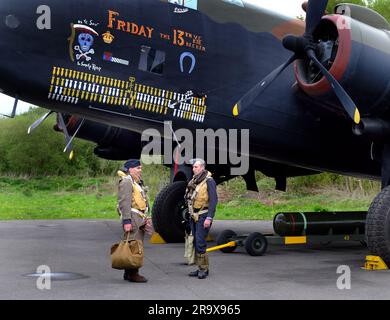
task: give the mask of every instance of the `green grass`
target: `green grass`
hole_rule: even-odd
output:
[[[38,177],[34,178],[5,176],[0,178],[0,220],[37,219],[117,219],[116,207],[117,187],[117,178],[109,176],[99,177]],[[379,186],[374,184],[369,188],[356,188],[346,191],[343,183],[334,185],[330,184],[319,186],[314,183],[298,184],[296,180],[290,181],[290,191],[286,193],[274,191],[272,180],[261,176],[258,182],[261,192],[257,193],[245,191],[245,185],[241,179],[235,179],[218,187],[219,201],[216,219],[269,220],[278,212],[289,212],[304,211],[309,212],[332,211],[354,211],[367,210],[374,196],[379,190]],[[161,188],[169,182],[169,174],[163,167],[146,169],[144,179],[148,184],[151,190],[149,194],[152,204],[155,196]],[[355,185],[353,181],[349,185]]]

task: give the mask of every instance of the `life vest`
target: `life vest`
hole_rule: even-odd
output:
[[[211,179],[212,174],[209,172],[207,176],[196,188],[193,197],[194,197],[193,208],[199,210],[199,209],[208,208],[209,202],[208,190],[207,185],[207,180]]]
[[[132,201],[131,205],[132,209],[135,209],[139,211],[145,212],[148,207],[148,202],[146,194],[142,187],[130,176],[132,175],[127,175],[123,172],[122,171],[118,171],[118,175],[123,179],[128,179],[131,181],[132,185]]]

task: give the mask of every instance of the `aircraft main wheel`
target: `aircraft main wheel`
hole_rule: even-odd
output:
[[[185,226],[183,222],[185,218],[184,216],[187,211],[184,199],[184,196],[187,184],[185,181],[179,181],[169,185],[162,189],[160,193],[157,196],[154,203],[152,211],[152,219],[154,228],[166,242],[174,243],[177,242],[184,242],[184,232]]]
[[[268,242],[265,236],[260,233],[256,232],[254,232],[249,235],[245,241],[245,248],[248,254],[252,256],[259,256],[263,255],[266,251],[268,246]]]
[[[368,211],[366,222],[366,235],[368,248],[371,254],[380,256],[389,267],[390,265],[390,185],[381,191],[374,199]]]
[[[232,241],[231,238],[237,236],[237,235],[234,231],[230,230],[224,230],[218,235],[217,240],[217,245],[222,245]],[[238,246],[233,246],[235,247],[229,247],[221,249],[220,250],[221,252],[226,253],[231,253],[235,251],[237,247]]]

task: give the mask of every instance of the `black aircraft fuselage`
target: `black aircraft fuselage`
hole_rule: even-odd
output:
[[[328,101],[303,92],[296,82],[293,67],[289,69],[254,102],[253,107],[234,119],[231,108],[254,84],[288,58],[290,54],[282,46],[281,37],[288,33],[303,34],[304,23],[246,4],[244,8],[221,0],[194,0],[196,8],[181,6],[161,0],[111,0],[48,1],[50,23],[42,18],[46,12],[39,0],[1,0],[0,5],[0,88],[6,94],[55,111],[79,116],[90,120],[140,133],[149,128],[163,129],[163,121],[172,121],[173,128],[202,129],[250,129],[250,156],[253,162],[265,160],[285,165],[313,170],[333,172],[361,177],[381,178],[380,164],[371,159],[371,140],[353,134],[350,121],[335,104],[332,95]],[[184,100],[188,90],[194,93],[189,99],[175,104],[179,100]],[[39,23],[44,26],[50,25],[50,29],[38,28]],[[365,46],[356,41],[352,46]],[[383,59],[390,60],[383,52]]]

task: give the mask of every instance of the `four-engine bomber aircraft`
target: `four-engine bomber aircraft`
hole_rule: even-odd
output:
[[[324,15],[328,0],[312,0],[308,2],[306,22],[290,18],[239,0],[103,0],[50,0],[43,6],[41,0],[0,0],[0,88],[3,93],[49,109],[49,113],[32,125],[28,131],[34,130],[49,114],[56,112],[58,121],[57,130],[65,132],[67,149],[71,154],[71,135],[97,143],[95,153],[100,157],[117,160],[139,157],[142,149],[141,133],[150,127],[164,132],[164,121],[172,121],[172,130],[186,128],[193,132],[197,129],[250,129],[250,168],[244,176],[248,189],[257,190],[254,172],[259,171],[276,179],[276,189],[285,189],[287,177],[312,174],[323,171],[364,178],[381,179],[383,190],[374,200],[368,212],[366,232],[369,249],[390,264],[390,85],[390,27],[386,20],[374,11],[354,5],[339,5],[334,14]],[[168,241],[183,240],[182,201],[186,182],[191,173],[189,166],[172,166],[172,183],[161,191],[154,204],[153,219],[157,231]],[[232,164],[209,166],[218,184],[231,178],[230,171]]]

